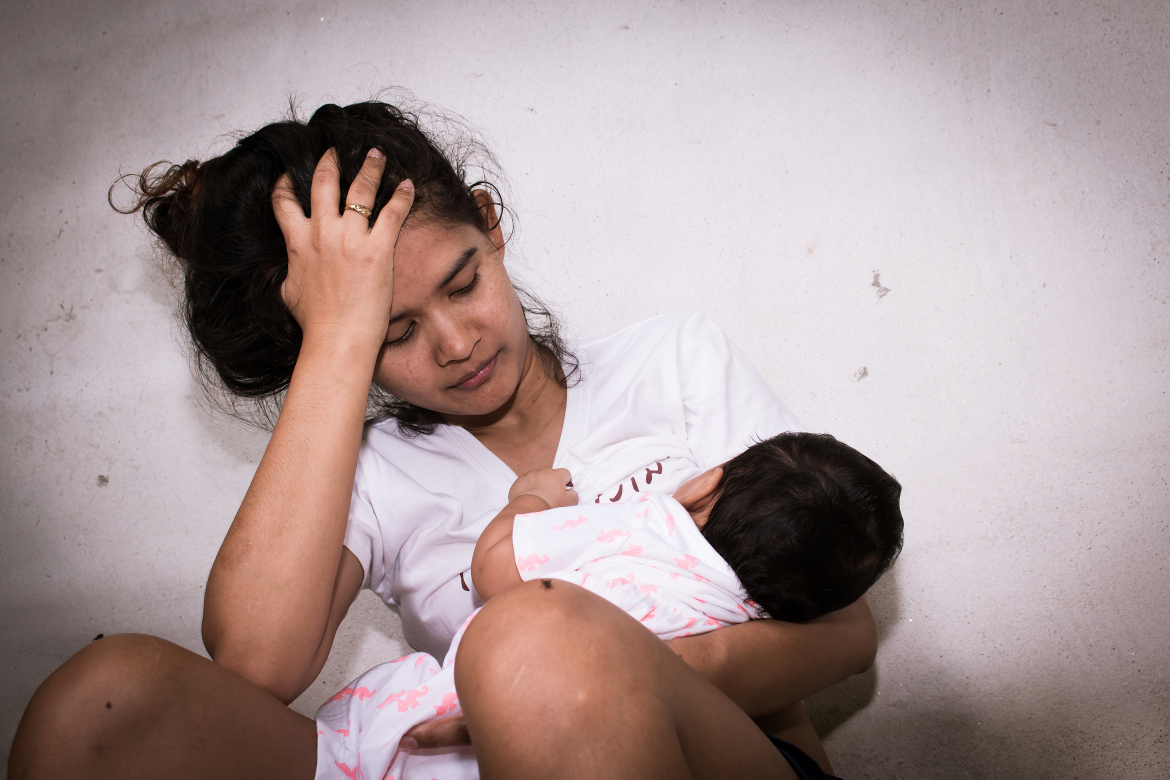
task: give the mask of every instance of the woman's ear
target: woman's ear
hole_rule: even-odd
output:
[[[715,467],[687,481],[676,490],[673,497],[690,513],[704,512],[714,503],[723,475],[723,467]]]
[[[501,221],[494,201],[488,190],[482,189],[475,189],[472,194],[481,214],[481,227],[491,240],[496,250],[502,258],[505,252],[505,244],[502,234]]]

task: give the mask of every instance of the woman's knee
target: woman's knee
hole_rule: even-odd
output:
[[[506,708],[538,693],[546,706],[553,706],[557,697],[572,701],[574,709],[579,709],[584,690],[591,696],[605,695],[607,686],[620,686],[627,675],[648,674],[659,664],[678,660],[655,636],[617,607],[586,590],[556,579],[531,581],[498,595],[474,618],[459,646],[455,670],[456,683],[464,708],[488,701],[492,707]],[[611,673],[615,666],[621,666],[622,674]]]
[[[494,666],[517,654],[546,658],[554,663],[582,658],[580,652],[566,656],[563,651],[572,648],[580,648],[582,637],[589,637],[603,627],[614,628],[613,624],[629,619],[626,614],[594,594],[562,580],[548,579],[527,582],[498,595],[477,615],[468,628],[458,650],[460,663],[467,667],[483,662]]]
[[[163,640],[143,635],[125,634],[107,637],[92,643],[69,659],[41,684],[28,704],[15,736],[9,763],[9,777],[16,778],[50,773],[45,763],[67,764],[70,757],[80,758],[89,753],[101,753],[109,740],[118,734],[132,733],[134,724],[150,717],[164,698],[167,681],[188,651]]]
[[[455,663],[456,686],[484,777],[561,777],[567,763],[583,775],[591,767],[616,777],[684,777],[687,773],[661,671],[682,663],[659,639],[622,611],[590,592],[559,580],[536,581],[511,589],[492,600],[473,620],[460,643]],[[628,769],[624,776],[613,767]]]

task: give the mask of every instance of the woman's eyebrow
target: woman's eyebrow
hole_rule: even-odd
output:
[[[435,293],[439,292],[449,284],[466,266],[478,251],[478,247],[472,246],[463,252],[446,276],[440,281],[436,288]]]

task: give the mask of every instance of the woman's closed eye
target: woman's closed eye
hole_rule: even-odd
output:
[[[389,347],[399,346],[406,343],[412,336],[415,330],[415,325],[412,321],[408,326],[406,331],[400,336],[396,338],[389,338],[384,342],[384,346]]]
[[[415,322],[410,322],[406,330],[401,336],[393,337],[388,337],[383,346],[392,347],[402,345],[409,341],[412,337],[415,331]],[[475,270],[469,283],[462,287],[451,292],[451,297],[464,297],[470,295],[478,286],[480,282],[480,274]]]
[[[478,271],[476,271],[473,276],[470,282],[465,286],[452,292],[451,295],[461,297],[469,294],[475,290],[479,284],[480,278]]]

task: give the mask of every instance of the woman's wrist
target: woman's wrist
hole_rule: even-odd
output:
[[[358,327],[345,323],[321,324],[303,331],[301,351],[308,347],[325,349],[354,358],[369,360],[372,365],[385,341],[385,326],[375,329]]]
[[[305,333],[298,355],[296,369],[300,372],[311,371],[322,378],[352,386],[364,398],[367,394],[382,343],[342,329],[319,329],[311,333]]]

